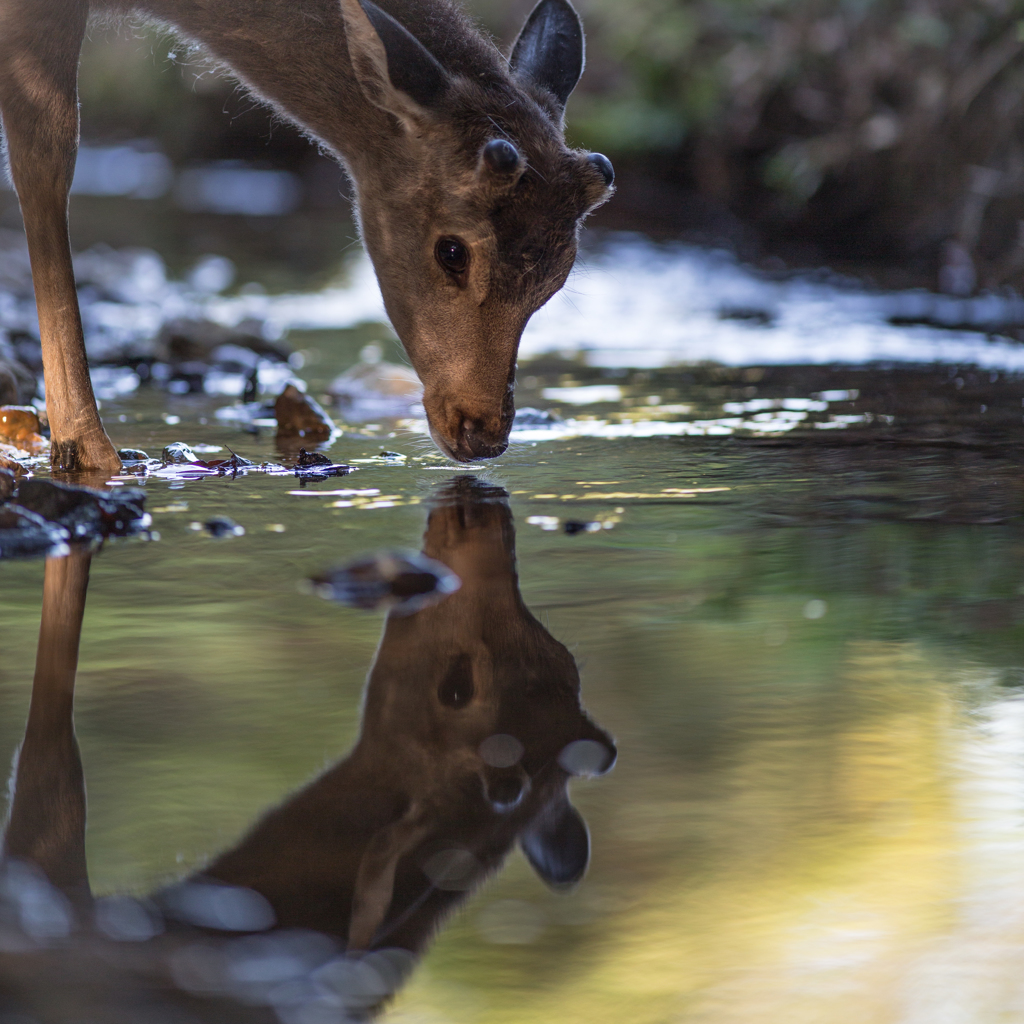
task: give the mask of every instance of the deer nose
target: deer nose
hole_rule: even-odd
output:
[[[496,458],[505,452],[508,446],[507,431],[503,425],[496,431],[487,428],[482,421],[462,417],[456,444],[457,456],[463,461],[472,461]]]

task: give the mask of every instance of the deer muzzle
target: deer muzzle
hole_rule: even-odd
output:
[[[432,438],[444,454],[459,462],[470,462],[496,458],[505,453],[515,411],[510,388],[496,410],[493,403],[489,411],[483,403],[443,399],[432,401],[428,395],[424,401]]]

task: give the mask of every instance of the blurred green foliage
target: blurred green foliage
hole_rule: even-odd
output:
[[[1017,0],[619,0],[578,0],[588,37],[588,68],[567,112],[572,140],[668,178],[766,229],[818,234],[894,259],[927,252],[935,260],[942,244],[953,241],[977,261],[979,285],[1019,281],[1024,262],[1024,76],[1024,3]],[[311,151],[296,130],[272,120],[228,81],[212,73],[197,54],[165,34],[122,27],[115,32],[98,26],[87,43],[81,80],[86,136],[155,136],[175,159],[230,156],[295,161]],[[531,6],[528,0],[477,0],[469,5],[500,41],[511,42]]]
[[[997,285],[1020,275],[1022,256],[1016,227],[1024,191],[1024,152],[1021,143],[1024,78],[1023,5],[1015,0],[631,0],[579,0],[588,29],[590,68],[571,110],[572,131],[583,143],[617,154],[681,151],[681,173],[701,192],[755,221],[787,225],[813,219],[805,228],[887,238],[897,253],[914,253],[953,238],[980,262],[984,284]]]

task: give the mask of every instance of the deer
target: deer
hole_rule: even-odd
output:
[[[590,857],[590,832],[566,791],[572,775],[604,775],[616,761],[615,742],[580,706],[580,676],[572,655],[529,613],[518,590],[512,517],[504,490],[463,477],[435,492],[422,552],[448,566],[463,582],[455,593],[412,614],[390,612],[366,684],[359,737],[349,754],[263,816],[234,847],[215,857],[205,868],[152,894],[164,930],[123,964],[94,932],[82,942],[0,958],[0,974],[41,1020],[61,1019],[47,1003],[53,986],[38,981],[59,976],[82,990],[73,1002],[80,1017],[91,999],[96,1020],[103,1000],[137,998],[140,991],[168,991],[194,1009],[206,998],[241,991],[206,973],[202,991],[183,992],[167,975],[166,962],[231,960],[246,941],[294,943],[296,936],[316,935],[334,940],[332,964],[376,963],[397,953],[410,965],[422,955],[444,921],[500,868],[517,842],[540,879],[557,891],[575,885],[584,874]],[[24,742],[16,760],[12,801],[0,863],[38,872],[85,926],[99,913],[90,893],[85,858],[85,781],[73,726],[74,675],[91,555],[76,551],[46,563],[39,654]],[[226,892],[254,912],[247,919],[211,920],[210,910]],[[398,981],[369,996],[364,1011],[379,1008]],[[251,1006],[261,1002],[258,991],[240,992]],[[323,953],[312,968],[329,973]]]
[[[459,462],[494,458],[505,452],[514,416],[515,367],[520,339],[529,317],[563,286],[576,259],[579,230],[586,216],[612,195],[615,170],[604,155],[569,149],[564,138],[564,108],[584,69],[583,25],[568,0],[539,0],[506,57],[451,0],[132,0],[0,0],[0,108],[10,175],[21,204],[39,313],[53,467],[59,471],[117,472],[121,463],[104,431],[91,386],[75,287],[68,230],[68,198],[78,146],[77,64],[89,14],[137,16],[168,26],[204,51],[252,94],[338,159],[352,183],[358,229],[377,276],[388,316],[423,386],[430,435],[442,453]]]

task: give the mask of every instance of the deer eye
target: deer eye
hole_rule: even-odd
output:
[[[460,276],[466,271],[469,261],[469,253],[467,247],[458,239],[451,237],[444,237],[439,240],[435,248],[435,256],[438,262],[445,271],[454,276]]]
[[[460,655],[453,661],[438,688],[438,698],[445,706],[458,710],[468,705],[473,698],[475,690],[472,672],[472,662],[468,655]]]

